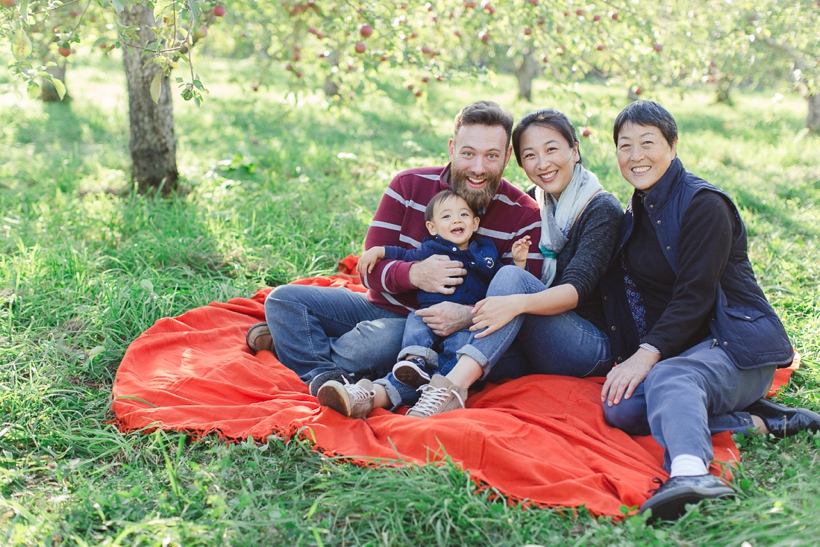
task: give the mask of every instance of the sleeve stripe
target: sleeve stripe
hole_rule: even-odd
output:
[[[424,213],[426,209],[426,205],[422,205],[414,201],[406,199],[391,188],[388,187],[385,192],[385,194],[396,200],[404,206]]]
[[[540,229],[542,224],[540,220],[539,220],[527,226],[523,227],[516,232],[514,236],[520,236],[533,229],[538,228]]]
[[[382,287],[386,287],[386,277],[387,273],[396,263],[396,261],[391,261],[387,263],[387,264],[383,269],[381,273],[381,283]],[[387,293],[381,293],[384,295]]]
[[[498,193],[492,199],[500,201],[510,206],[521,207],[521,204],[511,200],[507,195]]]
[[[370,225],[371,228],[381,228],[390,230],[395,231],[400,231],[402,226],[395,224],[388,223],[386,222],[373,220]]]
[[[415,309],[406,305],[403,304],[391,296],[390,294],[382,292],[382,295],[386,300],[395,305],[406,309],[410,311],[411,313],[415,311]]]
[[[420,248],[421,244],[422,243],[409,237],[403,234],[399,235],[399,240],[405,243],[407,243],[411,245],[416,249]]]
[[[480,227],[477,231],[479,234],[501,240],[510,240],[514,238],[519,237],[533,229],[541,227],[541,221],[537,221],[527,226],[521,228],[517,231],[513,233],[507,232],[503,232]]]
[[[539,253],[528,253],[527,256],[527,260],[531,260],[540,259],[544,257]],[[511,252],[507,252],[502,255],[502,258],[512,258],[512,254]]]

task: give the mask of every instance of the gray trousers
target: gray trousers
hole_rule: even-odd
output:
[[[652,369],[630,398],[610,407],[604,404],[606,421],[632,435],[652,435],[665,450],[664,467],[668,472],[672,458],[685,454],[701,457],[707,463],[714,457],[710,435],[726,431],[746,434],[752,426],[751,414],[742,410],[765,395],[772,381],[776,368],[772,366],[748,370],[739,369],[730,360],[726,353],[709,339],[691,348],[678,356],[660,361]]]

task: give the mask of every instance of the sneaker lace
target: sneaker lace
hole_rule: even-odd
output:
[[[427,384],[417,389],[423,393],[419,400],[411,410],[421,413],[428,417],[438,413],[443,405],[447,402],[451,394],[457,398],[463,408],[465,406],[462,398],[457,391],[448,391],[447,388],[437,388]]]
[[[374,395],[373,393],[356,384],[351,384],[347,379],[343,377],[345,390],[346,390],[353,400],[355,402],[360,402],[368,400]]]
[[[655,483],[659,486],[657,488],[653,488],[648,490],[648,492],[654,495],[664,484],[664,481],[660,479],[660,478],[656,476],[657,477],[653,477],[653,483]]]

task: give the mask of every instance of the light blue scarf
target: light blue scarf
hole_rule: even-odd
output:
[[[603,188],[594,174],[582,167],[581,163],[576,163],[571,181],[557,201],[549,194],[540,188],[536,187],[535,196],[541,211],[542,222],[540,243],[539,247],[544,257],[541,280],[549,288],[556,276],[557,255],[561,252],[568,241],[568,235],[575,221],[591,198]]]

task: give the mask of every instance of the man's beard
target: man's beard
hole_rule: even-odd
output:
[[[451,166],[451,185],[456,193],[465,200],[476,213],[486,208],[499,188],[502,176],[502,173],[486,173],[485,177],[486,181],[484,185],[479,189],[474,188],[469,185],[467,178],[470,174],[470,171],[458,170],[455,166]]]

